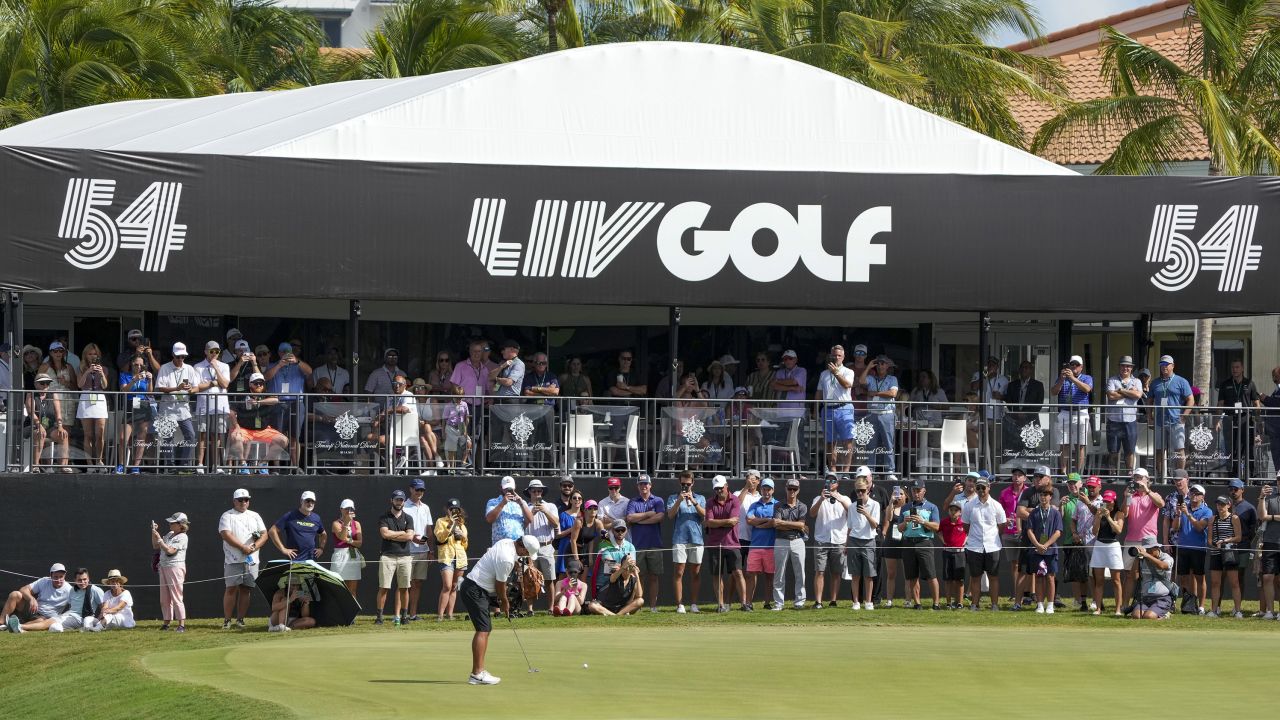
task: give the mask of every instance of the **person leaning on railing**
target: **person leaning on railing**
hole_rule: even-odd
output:
[[[131,437],[133,442],[132,455],[118,458],[117,473],[123,473],[126,462],[130,467],[130,474],[139,474],[148,448],[148,437],[152,420],[155,414],[155,407],[149,392],[152,387],[153,376],[147,366],[147,360],[142,353],[138,352],[130,359],[125,371],[121,372],[118,379],[120,389],[128,393],[125,399],[125,422],[121,423],[121,440],[118,453],[124,453],[129,446]]]
[[[68,466],[69,454],[69,435],[64,425],[60,404],[55,393],[49,392],[54,380],[48,374],[41,372],[34,379],[35,391],[26,397],[27,416],[32,419],[31,431],[32,447],[32,471],[37,473],[41,471],[41,462],[45,442],[49,441],[53,445],[49,465],[52,466],[54,460],[61,459],[61,471],[69,473],[74,471]]]

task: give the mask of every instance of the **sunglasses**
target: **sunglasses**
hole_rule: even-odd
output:
[[[536,360],[532,363],[536,366],[544,366],[548,364],[547,361]]]
[[[796,487],[788,487],[786,488],[787,492],[798,492],[800,488]]]
[[[425,492],[425,488],[413,488],[412,487],[411,492]]]
[[[450,358],[444,357],[439,357],[441,358],[437,358],[436,362],[439,363],[446,363],[450,361]]]
[[[690,488],[693,486],[692,483],[688,484],[683,484],[683,482],[680,486],[680,487],[685,488]]]
[[[251,381],[249,386],[264,386],[266,382],[262,381]]]
[[[236,501],[234,502],[244,502],[246,503],[250,501],[250,498],[238,498],[234,500]]]
[[[302,501],[302,504],[314,504],[317,502],[314,500],[306,500]]]
[[[615,534],[624,534],[628,531],[627,530],[626,528],[619,528],[614,530]]]

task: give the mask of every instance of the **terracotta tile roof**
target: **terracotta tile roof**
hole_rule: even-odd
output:
[[[1123,128],[1117,127],[1099,132],[1080,130],[1061,136],[1040,154],[1045,158],[1060,164],[1099,164],[1110,156],[1124,135]],[[1077,101],[1110,96],[1110,89],[1101,74],[1102,59],[1096,43],[1083,50],[1057,55],[1066,70],[1065,84],[1070,98]],[[1170,29],[1158,27],[1131,35],[1182,65],[1188,59],[1188,40],[1199,27],[1180,24]],[[1011,103],[1013,112],[1022,126],[1029,143],[1043,123],[1058,114],[1050,106],[1025,98],[1012,98]],[[1171,0],[1117,16],[1079,26],[1045,38],[1052,42],[1092,33],[1096,35],[1102,24],[1110,25],[1149,13],[1184,4],[1186,0]],[[1196,126],[1193,138],[1184,144],[1174,159],[1180,161],[1209,160],[1208,145],[1203,135]],[[1036,47],[1027,42],[1011,48],[1023,51]]]

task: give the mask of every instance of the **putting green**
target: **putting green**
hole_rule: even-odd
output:
[[[1264,632],[1192,632],[1126,627],[1124,631],[1051,627],[880,626],[816,625],[629,627],[622,621],[611,627],[526,628],[519,634],[538,673],[529,674],[511,631],[498,625],[491,639],[487,668],[503,680],[497,687],[468,686],[470,632],[453,631],[388,634],[290,634],[231,647],[153,653],[142,658],[145,668],[165,680],[199,684],[286,706],[305,718],[402,717],[439,711],[458,718],[518,716],[527,720],[564,717],[568,692],[611,716],[634,718],[825,717],[860,715],[857,707],[890,709],[894,717],[989,716],[1002,707],[1015,715],[1139,717],[1178,702],[1170,691],[1193,686],[1216,716],[1258,717],[1274,680],[1276,635]]]

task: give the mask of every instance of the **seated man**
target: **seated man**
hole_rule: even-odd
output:
[[[601,589],[596,598],[588,602],[586,606],[587,611],[596,614],[608,616],[633,614],[643,606],[643,599],[638,567],[633,555],[627,555],[608,577],[607,584]]]
[[[51,566],[48,577],[41,578],[10,593],[0,613],[0,620],[9,632],[18,633],[35,630],[47,630],[56,622],[71,596],[72,587],[65,581],[66,571],[64,564],[56,563]]]
[[[315,628],[316,622],[310,611],[310,604],[316,600],[308,583],[306,575],[290,573],[280,580],[279,588],[273,597],[268,632],[283,632]]]
[[[104,591],[91,583],[89,571],[85,568],[79,568],[75,573],[71,594],[62,612],[48,628],[50,632],[61,632],[86,628],[97,624],[101,619],[101,611],[104,600]]]
[[[260,373],[253,373],[249,379],[250,393],[232,407],[236,425],[232,429],[228,450],[229,462],[241,465],[240,474],[250,474],[248,463],[252,443],[263,443],[268,447],[256,461],[260,474],[268,474],[265,464],[267,460],[280,460],[288,457],[289,440],[286,436],[271,426],[270,422],[275,414],[275,409],[279,402],[279,398],[265,394],[265,377]]]

